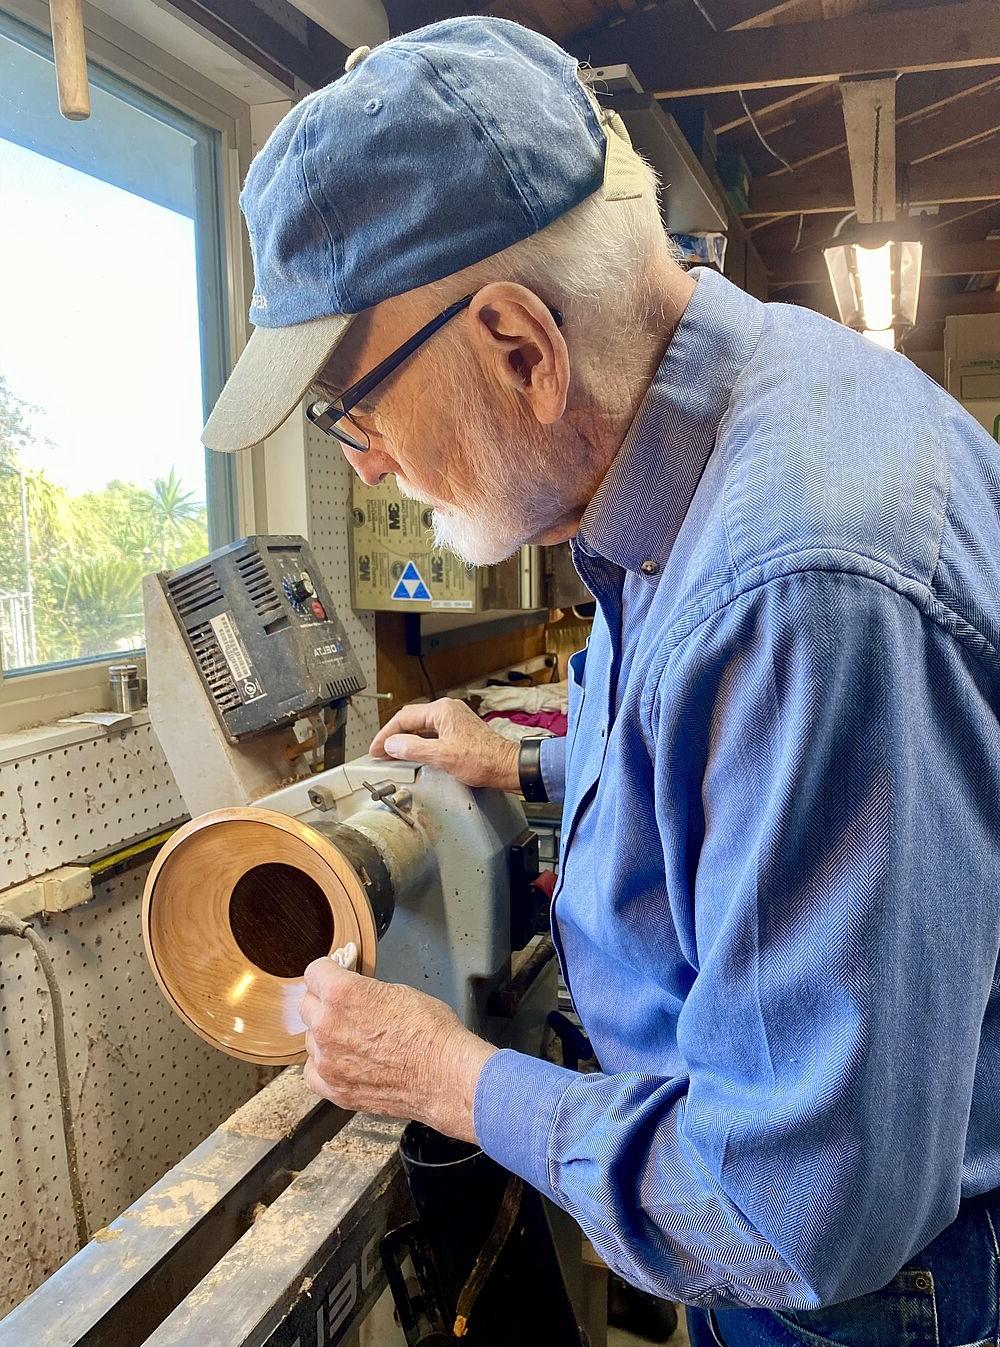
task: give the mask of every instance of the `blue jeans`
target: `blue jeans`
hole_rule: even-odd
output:
[[[883,1289],[864,1297],[815,1311],[775,1311],[718,1308],[713,1311],[688,1309],[688,1321],[693,1347],[825,1347],[1000,1347],[1000,1192],[964,1205],[957,1219]]]

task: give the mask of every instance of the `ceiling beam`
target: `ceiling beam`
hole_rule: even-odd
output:
[[[949,295],[937,295],[922,291],[918,304],[917,323],[942,321],[945,317],[975,314],[1000,313],[1000,291],[986,290],[973,292]]]
[[[751,96],[745,99],[759,126],[767,131],[779,114],[787,114],[786,110],[808,98],[815,93],[815,86],[809,85],[794,88],[780,98],[767,97],[755,99]],[[747,127],[747,136],[755,137],[750,121],[745,112],[741,111],[737,114],[734,107],[741,107],[733,98],[734,112],[730,118],[725,113],[720,117],[710,108],[710,117],[717,135],[721,136],[740,127]],[[796,115],[794,113],[787,117],[789,121]]]
[[[989,200],[1000,196],[1000,156],[995,149],[975,147],[958,155],[941,158],[914,165],[907,172],[907,201],[913,206]],[[852,211],[855,205],[851,176],[846,165],[817,167],[809,172],[754,179],[751,184],[750,209],[743,217]]]
[[[627,61],[643,86],[664,98],[831,81],[847,76],[976,66],[1000,63],[1000,7],[995,0],[968,0],[964,3],[933,6],[933,20],[921,9],[854,14],[848,17],[708,34],[696,28],[684,29],[658,9],[638,10],[610,29],[593,28],[571,41],[573,53],[597,66]]]
[[[271,74],[287,72],[316,89],[343,73],[344,61],[350,49],[308,18],[304,24],[304,40],[298,35],[303,17],[284,0],[270,4],[265,0],[168,0],[169,7],[175,9],[217,38],[258,63]]]
[[[975,241],[989,230],[1000,229],[1000,199],[973,204],[958,203],[940,208],[935,216],[925,216],[923,224],[923,238],[936,233],[943,237],[943,230],[949,233],[948,241]],[[975,218],[987,214],[987,222]]]
[[[913,74],[903,77],[896,86],[896,121],[900,146],[904,145],[903,128],[913,122],[953,107],[960,110],[957,115],[965,115],[978,105],[979,95],[989,93],[988,106],[1000,107],[1000,78],[988,68],[974,71],[963,70]],[[769,141],[796,168],[843,150],[845,145],[844,124],[839,102],[829,101],[807,111],[793,107],[780,114],[776,112],[762,124]],[[730,135],[726,149],[742,149],[760,144],[748,123],[739,135]],[[899,157],[912,159],[918,156],[901,152]]]
[[[1000,240],[980,240],[971,242],[952,244],[935,244],[925,246],[922,263],[922,276],[927,277],[965,276],[981,273],[1000,272]],[[821,252],[806,253],[764,254],[762,258],[772,287],[791,285],[827,285],[830,281]]]
[[[896,117],[895,76],[867,80],[842,80],[840,85],[856,216],[859,224],[894,221],[896,210],[896,159],[895,126]]]
[[[897,157],[899,161],[913,165],[956,150],[993,135],[1000,129],[1000,81],[989,86],[986,92],[950,104],[926,116],[909,122],[897,131]]]
[[[949,98],[928,108],[900,115],[901,89],[897,91],[896,148],[897,162],[908,164],[918,163],[977,143],[1000,132],[1000,77],[979,84],[963,96]],[[804,163],[792,161],[797,174],[820,171],[827,173],[837,158],[843,159],[846,146],[840,144],[830,147],[828,152],[813,156]],[[801,147],[807,154],[814,124],[824,119],[825,111],[820,109],[804,122]],[[783,169],[764,175],[770,177],[782,176],[788,171]],[[990,143],[1000,154],[1000,140]],[[838,116],[840,134],[843,135],[843,118]],[[781,151],[780,140],[775,147]]]
[[[950,152],[1000,131],[1000,79],[993,79],[977,85],[966,94],[901,116],[897,101],[897,161],[912,164]],[[796,156],[791,159],[794,168],[800,169],[844,150],[843,142],[830,145],[825,151],[808,156],[809,142],[804,136],[801,146],[802,160]],[[806,135],[814,144],[816,134],[811,117],[804,128]]]
[[[922,291],[918,305],[916,330],[928,324],[940,324],[948,317],[975,314],[1000,313],[1000,292],[991,290],[940,295]],[[830,296],[829,301],[822,292],[808,291],[804,294],[795,296],[791,301],[813,309],[835,319],[835,307]],[[919,347],[920,343],[909,335],[904,339],[906,347]]]
[[[939,243],[978,242],[987,236],[991,229],[1000,230],[1000,201],[996,199],[984,202],[942,205],[934,215],[924,215],[920,221],[921,235],[927,247]],[[824,247],[829,243],[839,217],[833,214],[818,214],[805,217],[800,234],[797,216],[786,216],[776,220],[771,228],[761,221],[751,235],[758,250],[774,258],[781,254],[806,255]]]
[[[749,0],[699,0],[699,8],[710,18],[716,29],[733,31],[754,27],[769,25],[799,4],[800,0]]]

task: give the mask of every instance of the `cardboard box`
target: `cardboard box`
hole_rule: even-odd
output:
[[[351,539],[351,576],[352,606],[359,610],[410,612],[474,613],[491,609],[515,609],[521,607],[521,564],[518,556],[495,567],[469,568],[451,551],[435,548],[429,506],[402,496],[393,477],[373,488],[356,478],[353,487]]]
[[[946,319],[944,347],[948,390],[993,437],[1000,440],[1000,314],[950,316]]]

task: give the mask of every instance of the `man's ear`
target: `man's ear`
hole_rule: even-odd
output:
[[[565,412],[570,380],[570,365],[567,345],[553,314],[544,302],[528,288],[511,282],[493,282],[478,290],[471,303],[468,318],[476,349],[487,377],[494,379],[500,390],[523,398],[539,424],[548,425],[559,420]]]

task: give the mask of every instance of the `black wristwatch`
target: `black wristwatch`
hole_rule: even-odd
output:
[[[537,803],[545,803],[549,800],[542,775],[540,750],[543,740],[538,738],[528,738],[521,741],[518,759],[518,775],[522,796],[526,802]]]

